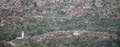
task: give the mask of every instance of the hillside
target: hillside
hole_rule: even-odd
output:
[[[100,32],[105,32],[114,33],[120,30],[120,0],[1,0],[0,3],[0,41],[1,41],[0,43],[3,43],[3,41],[8,41],[13,40],[17,37],[20,36],[22,30],[23,31],[25,32],[25,36],[34,36],[39,35],[50,32],[59,31],[76,30],[84,30]]]

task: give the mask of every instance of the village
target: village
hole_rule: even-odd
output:
[[[74,37],[87,38],[100,38],[104,39],[112,37],[110,38],[117,38],[117,36],[118,35],[107,32],[97,32],[82,30],[84,31],[76,30],[71,30],[67,31],[63,31],[49,32],[42,35],[38,35],[31,37],[33,41],[33,42],[38,43],[36,42],[40,42],[45,39],[50,39],[63,38],[69,38]],[[28,42],[28,37],[26,36],[25,35],[24,31],[21,32],[21,37],[15,37],[17,38],[8,42],[9,43],[12,45],[20,45]]]

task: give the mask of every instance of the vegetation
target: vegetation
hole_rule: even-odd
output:
[[[9,44],[5,43],[8,41],[13,40],[18,36],[20,36],[20,32],[23,31],[24,31],[26,36],[31,36],[40,35],[49,32],[57,31],[62,30],[76,30],[80,29],[81,30],[83,29],[91,31],[101,31],[106,32],[117,33],[119,37],[119,35],[120,17],[120,1],[118,0],[110,1],[112,0],[99,0],[101,1],[93,0],[57,0],[19,0],[21,1],[13,0],[15,1],[7,0],[1,0],[0,5],[0,47],[2,46],[5,47],[10,47]],[[117,38],[117,39],[108,38],[110,39],[100,39],[84,38],[79,38],[75,37],[75,38],[55,39],[51,40],[45,40],[39,43],[32,43],[32,39],[30,39],[29,43],[22,46],[20,47],[113,47],[117,45],[117,47],[119,47],[120,43],[120,37]],[[88,8],[83,8],[87,6]],[[36,16],[41,16],[41,18],[39,17]],[[91,7],[90,9],[89,7],[90,5]],[[115,44],[114,46],[112,45]],[[3,42],[4,41],[6,42]]]
[[[75,38],[71,38],[57,39],[43,40],[42,42],[36,43],[32,43],[32,45],[31,44],[27,45],[23,45],[23,47],[33,47],[34,46],[35,47],[112,47],[112,45],[113,41],[110,39],[97,39],[89,38],[85,38],[73,37]],[[34,44],[35,45],[33,45],[33,44]],[[30,45],[31,45],[32,46],[30,46]]]

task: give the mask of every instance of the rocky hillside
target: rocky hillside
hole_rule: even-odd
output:
[[[0,1],[0,8],[3,9],[11,9],[15,11],[22,12],[29,14],[31,14],[43,16],[48,16],[48,15],[52,17],[64,17],[66,16],[67,18],[71,18],[71,16],[81,16],[90,14],[94,16],[94,15],[98,15],[100,18],[104,18],[108,17],[106,18],[115,17],[119,17],[119,11],[120,3],[119,3],[120,1],[118,0],[110,1],[112,0],[104,0],[106,1],[102,0],[99,1],[95,0],[73,0],[75,1],[71,0],[4,0]]]
[[[100,32],[105,32],[114,33],[120,30],[120,0],[0,0],[0,44],[4,45],[3,42],[6,43],[6,41],[12,40],[16,38],[18,36],[20,36],[20,32],[23,31],[25,32],[25,36],[31,36],[40,35],[49,32],[59,31],[74,30],[84,30]],[[5,45],[8,46],[10,45]],[[46,44],[47,46],[47,43]]]

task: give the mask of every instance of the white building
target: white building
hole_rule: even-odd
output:
[[[25,38],[24,31],[21,32],[21,37],[16,37],[16,39],[21,39]]]
[[[92,31],[83,30],[81,31],[74,31],[73,34],[75,36],[79,36],[83,33],[87,32],[91,32]]]
[[[73,35],[76,36],[80,35],[79,31],[75,31],[74,30]]]

